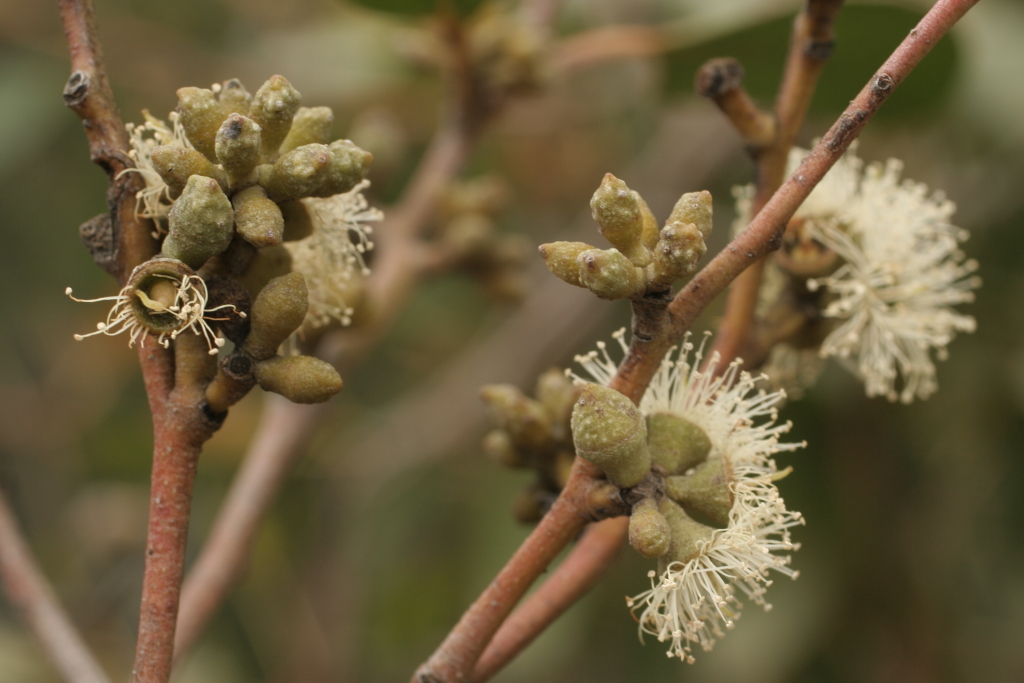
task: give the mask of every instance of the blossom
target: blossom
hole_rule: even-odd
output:
[[[129,282],[117,295],[92,299],[79,299],[73,296],[71,287],[66,288],[65,294],[75,301],[86,303],[109,301],[114,302],[104,322],[97,323],[96,331],[86,334],[74,334],[77,341],[100,334],[111,336],[127,333],[130,347],[137,342],[143,347],[148,332],[157,336],[157,343],[166,348],[181,333],[188,330],[205,338],[212,356],[226,343],[224,339],[215,333],[208,323],[207,313],[236,308],[230,303],[207,310],[208,292],[204,281],[198,276],[189,274],[179,275],[167,272],[143,273],[142,277],[136,277],[147,264],[142,264],[136,270]],[[162,297],[156,292],[168,284]],[[238,316],[245,317],[245,312],[237,312]],[[140,283],[149,288],[148,293]]]
[[[723,462],[732,501],[725,528],[714,529],[690,522],[706,530],[706,535],[695,543],[696,551],[684,558],[662,559],[658,572],[650,572],[651,589],[626,600],[631,611],[642,610],[638,618],[640,634],[648,633],[669,644],[668,655],[692,662],[693,643],[708,651],[739,616],[743,598],[770,609],[764,598],[771,569],[796,579],[798,573],[789,567],[790,556],[781,554],[799,548],[790,540],[790,527],[804,523],[800,513],[787,510],[774,482],[789,473],[778,471],[772,455],[797,449],[806,444],[780,442],[780,437],[790,429],[791,423],[779,423],[776,406],[785,393],[760,390],[757,385],[763,378],[741,371],[738,359],[719,374],[717,352],[702,371],[704,343],[695,351],[688,335],[676,360],[665,359],[639,406],[646,416],[667,412],[697,426],[709,437],[711,448],[704,462]],[[598,383],[607,385],[617,369],[604,343],[598,343],[599,351],[575,358]],[[613,335],[625,353],[624,330]]]
[[[843,262],[832,274],[808,280],[809,289],[827,294],[823,315],[837,323],[820,347],[822,357],[837,357],[863,379],[868,396],[880,395],[910,403],[915,397],[925,399],[937,390],[936,369],[931,357],[946,358],[946,347],[958,332],[974,332],[975,318],[957,312],[952,306],[973,301],[980,279],[972,275],[978,262],[966,259],[959,246],[970,234],[949,222],[956,207],[941,192],[929,193],[925,184],[900,179],[903,164],[895,159],[863,167],[862,161],[849,151],[829,172],[796,213],[808,235],[837,254]],[[788,165],[793,169],[807,152],[793,149]],[[750,210],[741,193],[739,210]]]
[[[323,326],[335,320],[344,325],[350,324],[353,312],[352,291],[355,279],[369,274],[364,255],[374,247],[371,239],[372,227],[365,223],[383,220],[383,212],[370,207],[362,192],[370,184],[365,179],[348,192],[325,198],[308,198],[300,200],[310,212],[314,227],[312,235],[299,241],[284,243],[292,258],[292,269],[305,275],[309,296],[307,323],[314,327]]]
[[[194,149],[179,121],[179,116],[175,111],[169,115],[170,125],[144,110],[145,123],[140,125],[131,123],[126,124],[132,150],[128,153],[136,164],[135,168],[126,169],[123,173],[138,172],[147,186],[136,193],[136,216],[152,219],[157,227],[157,236],[167,231],[161,222],[166,218],[172,203],[168,187],[161,176],[156,170],[151,157],[152,151],[158,146],[173,146]]]

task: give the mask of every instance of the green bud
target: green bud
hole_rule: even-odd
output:
[[[710,192],[706,191],[686,193],[679,199],[665,224],[670,225],[674,223],[689,224],[695,225],[704,239],[708,238],[712,231],[712,197]]]
[[[243,345],[243,351],[255,360],[264,360],[275,355],[279,346],[302,324],[308,309],[308,294],[304,278],[301,274],[295,272],[270,280],[258,295],[253,303],[251,311],[251,331]]]
[[[238,79],[231,79],[222,83],[221,89],[217,96],[223,111],[228,115],[235,113],[241,114],[246,117],[249,113],[252,96]]]
[[[630,545],[642,555],[651,559],[663,556],[669,551],[671,540],[671,532],[668,522],[659,510],[655,501],[649,498],[645,498],[633,506],[629,521],[628,532]]]
[[[238,113],[233,113],[223,123],[217,133],[215,144],[217,158],[225,170],[230,187],[234,190],[256,183],[255,170],[260,158],[261,140],[261,127],[250,119]]]
[[[330,154],[327,146],[318,144],[310,144],[298,148],[283,155],[271,166],[264,165],[260,167],[259,182],[266,190],[269,197],[276,202],[283,202],[310,196],[326,180],[329,170]]]
[[[663,573],[670,563],[676,562],[685,563],[696,556],[699,552],[699,546],[710,541],[715,529],[700,523],[690,518],[680,506],[668,498],[663,498],[659,503],[659,510],[667,521],[671,532],[671,543],[667,554],[661,557],[659,564],[659,574]]]
[[[536,449],[548,446],[551,441],[551,420],[543,405],[537,401],[526,396],[515,386],[508,384],[482,386],[480,393],[481,397],[491,410],[499,427],[508,433],[514,445],[528,449]]]
[[[667,474],[681,474],[704,461],[711,449],[712,444],[705,431],[692,422],[672,413],[661,412],[648,415],[646,420],[648,437],[648,444],[652,461],[666,470]]]
[[[733,496],[729,488],[729,469],[723,457],[716,457],[699,464],[688,474],[668,477],[665,480],[667,495],[680,504],[690,513],[703,517],[713,524],[721,528],[728,526],[730,513],[733,503]]]
[[[216,162],[215,142],[217,133],[226,115],[223,109],[211,90],[191,87],[177,89],[178,103],[176,110],[180,116],[180,122],[189,140],[196,149],[212,161]]]
[[[336,140],[329,145],[330,160],[327,175],[320,187],[309,196],[322,197],[327,197],[350,191],[365,177],[373,158],[372,154],[361,149],[348,140]]]
[[[284,241],[297,241],[310,236],[314,231],[313,217],[307,206],[300,200],[285,201],[279,204],[284,220]]]
[[[318,358],[300,355],[283,357],[277,356],[255,363],[254,372],[258,384],[265,390],[280,394],[295,403],[308,404],[325,402],[340,391],[342,387],[342,380],[333,366]]]
[[[673,282],[693,272],[706,252],[706,246],[701,232],[692,224],[671,223],[661,231],[660,239],[654,251],[654,259],[646,270],[648,286],[653,289],[669,288]]]
[[[283,242],[284,220],[281,211],[277,204],[267,198],[263,188],[256,185],[235,194],[232,199],[236,229],[243,238],[251,244],[259,248],[278,245]]]
[[[275,158],[282,143],[288,134],[291,127],[293,118],[299,107],[301,96],[283,76],[275,75],[262,85],[254,96],[250,105],[249,117],[261,126],[263,161],[269,161]]]
[[[646,442],[647,432],[644,419],[634,404],[624,395],[614,390],[596,384],[587,383],[583,387],[572,414],[571,427],[576,454],[602,469],[611,481],[621,488],[630,488],[640,483],[650,470],[651,461]]]
[[[617,249],[635,265],[644,266],[649,262],[650,256],[641,241],[643,218],[637,193],[631,191],[623,181],[608,173],[604,177],[601,185],[592,198],[590,204],[594,220],[599,224],[602,235]]]
[[[211,257],[225,250],[230,243],[233,235],[233,213],[231,204],[216,180],[204,176],[194,175],[189,178],[186,186],[180,197],[173,204],[168,214],[168,234],[163,243],[161,252],[164,256],[182,261],[194,269],[198,269]]]
[[[180,196],[191,176],[196,175],[217,179],[223,188],[227,188],[225,173],[198,151],[177,145],[165,145],[155,147],[151,152],[151,158],[154,168],[167,185],[170,197],[174,200]]]
[[[634,193],[639,205],[642,219],[641,242],[646,249],[653,251],[658,241],[660,233],[660,227],[657,220],[642,197],[638,193]]]
[[[271,279],[285,275],[291,272],[292,257],[286,246],[280,245],[272,247],[268,247],[257,250],[250,263],[239,280],[249,293],[251,297],[255,298]],[[249,244],[243,240],[243,244]]]
[[[592,245],[580,242],[556,242],[540,245],[539,251],[549,270],[558,277],[568,283],[580,287],[585,286],[580,279],[580,267],[576,259],[584,252],[595,249]]]
[[[293,118],[291,128],[281,145],[280,152],[285,153],[303,145],[316,143],[329,144],[334,121],[333,111],[328,107],[321,106],[313,108],[300,107]]]
[[[579,265],[580,281],[600,298],[612,300],[638,297],[643,295],[646,291],[644,272],[616,249],[605,250],[591,249],[580,254],[576,260]]]
[[[551,368],[539,376],[534,394],[553,418],[553,427],[555,438],[561,440],[569,436],[570,421],[572,412],[581,390],[560,370],[556,368]]]
[[[485,452],[495,463],[508,468],[522,468],[528,464],[522,455],[516,448],[507,432],[501,429],[496,429],[486,433],[482,444]]]

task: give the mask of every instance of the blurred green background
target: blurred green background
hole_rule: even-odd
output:
[[[771,614],[749,607],[736,629],[692,667],[666,658],[659,643],[640,645],[622,597],[645,589],[647,563],[627,548],[601,584],[495,680],[517,681],[1024,681],[1024,385],[1024,81],[1024,3],[984,0],[897,91],[863,135],[859,155],[870,161],[896,156],[906,161],[906,176],[944,190],[960,206],[955,221],[974,235],[964,249],[981,263],[976,333],[956,339],[939,371],[940,392],[909,407],[864,398],[862,386],[836,365],[783,415],[810,447],[779,462],[796,469],[780,486],[789,506],[805,513],[808,525],[796,531],[798,582],[780,581],[770,590]],[[174,680],[180,683],[406,681],[528,532],[509,515],[510,500],[530,475],[498,469],[478,448],[488,421],[475,395],[481,383],[510,381],[527,389],[547,366],[563,366],[629,320],[625,303],[608,304],[553,281],[536,258],[522,306],[497,306],[468,278],[452,274],[427,282],[409,303],[388,340],[354,373],[268,516],[248,573]],[[104,308],[72,303],[61,293],[69,285],[82,297],[111,295],[117,286],[91,263],[77,236],[77,225],[104,210],[105,175],[90,163],[80,122],[60,101],[69,63],[55,3],[0,2],[0,458],[0,483],[49,579],[116,681],[130,672],[142,570],[151,429],[135,357],[121,338],[71,339],[103,317]],[[562,36],[611,23],[670,24],[681,46],[663,57],[620,59],[556,75],[542,94],[515,101],[483,136],[467,174],[496,173],[510,185],[513,198],[500,226],[539,242],[595,238],[586,203],[605,171],[623,177],[662,217],[681,192],[710,188],[716,199],[716,249],[722,246],[733,214],[730,187],[750,181],[750,166],[739,142],[711,105],[690,93],[694,69],[710,57],[734,55],[746,65],[749,92],[767,106],[777,85],[796,2],[737,0],[565,0],[557,26]],[[175,89],[239,77],[253,90],[274,72],[288,76],[309,104],[334,107],[336,131],[375,153],[373,203],[383,207],[398,196],[437,123],[444,84],[420,58],[431,42],[422,17],[326,0],[96,0],[96,15],[122,117],[139,122],[144,108],[162,117],[176,104]],[[837,24],[838,43],[801,138],[803,145],[822,133],[929,5],[908,1],[848,5]],[[190,546],[198,550],[259,418],[262,395],[256,391],[233,411],[201,460]],[[41,683],[58,680],[15,611],[4,601],[0,605],[0,682]],[[392,0],[379,7],[408,10],[423,3]],[[712,327],[717,308],[700,321]]]

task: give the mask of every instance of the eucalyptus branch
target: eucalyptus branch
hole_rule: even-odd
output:
[[[722,72],[721,66],[712,62],[704,66],[698,76],[698,90],[715,101],[748,142],[756,167],[756,190],[751,210],[752,216],[756,216],[783,182],[789,153],[798,135],[815,89],[816,84],[834,45],[832,27],[842,5],[842,0],[808,0],[794,23],[788,56],[774,109],[774,126],[768,127],[763,120],[772,117],[747,113],[752,103],[744,110],[736,102],[744,100],[745,94],[741,86],[742,70],[737,63],[732,63],[731,79],[708,79],[709,72]],[[726,367],[740,352],[750,335],[763,269],[763,261],[759,259],[734,280],[730,290],[724,315],[716,336],[715,347],[723,362],[719,367]],[[720,87],[701,90],[702,79]]]
[[[157,250],[149,221],[136,217],[136,193],[144,187],[138,174],[123,172],[135,166],[127,153],[130,147],[124,123],[121,119],[108,81],[104,62],[96,31],[91,0],[60,0],[59,7],[71,58],[72,73],[64,89],[63,97],[66,105],[80,117],[89,143],[91,159],[105,170],[111,180],[107,195],[109,218],[93,219],[99,228],[93,238],[100,242],[95,248],[90,244],[93,255],[102,254],[102,265],[123,285],[135,266],[152,256]]]
[[[939,0],[870,80],[819,143],[749,225],[660,311],[655,305],[642,312],[647,320],[639,320],[638,307],[634,305],[634,328],[640,323],[646,334],[633,337],[630,348],[610,386],[638,403],[666,353],[683,335],[711,300],[750,264],[780,246],[784,226],[828,170],[838,160],[885,100],[948,30],[978,0]],[[468,680],[486,645],[530,585],[571,539],[564,531],[576,528],[593,508],[588,508],[586,496],[598,489],[597,469],[578,458],[569,481],[551,510],[465,614],[431,658],[414,674],[413,683],[455,682]]]
[[[490,679],[513,659],[573,604],[588,592],[603,576],[619,553],[627,533],[628,517],[616,517],[590,525],[568,555],[537,590],[513,612],[497,631],[474,667],[471,679],[474,683],[482,683]]]
[[[65,683],[110,683],[108,678],[90,651],[58,600],[18,529],[17,524],[2,491],[0,491],[0,572],[9,598],[23,613],[28,624]]]

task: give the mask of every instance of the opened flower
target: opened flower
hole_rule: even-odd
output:
[[[785,395],[781,392],[767,393],[757,388],[759,379],[739,370],[740,360],[731,364],[719,375],[717,354],[702,371],[703,344],[696,351],[688,336],[677,359],[664,361],[639,407],[646,424],[646,442],[651,461],[664,475],[664,496],[655,502],[651,497],[634,508],[630,531],[632,544],[645,555],[659,558],[659,570],[650,572],[652,588],[627,600],[628,607],[639,614],[640,631],[669,643],[668,655],[692,662],[692,645],[708,650],[736,622],[745,599],[770,609],[764,598],[771,570],[796,578],[788,555],[780,554],[798,548],[790,539],[790,527],[804,523],[801,514],[787,510],[774,482],[789,473],[778,471],[772,455],[797,449],[805,444],[778,441],[791,425],[777,422],[776,403]],[[576,359],[599,384],[606,385],[617,370],[603,342],[597,351]],[[658,520],[671,537],[667,545],[648,554],[643,549],[655,545],[633,537],[645,533],[642,523],[634,524],[642,515],[652,516],[651,506],[656,504]],[[626,349],[622,330],[614,335],[625,353]]]

